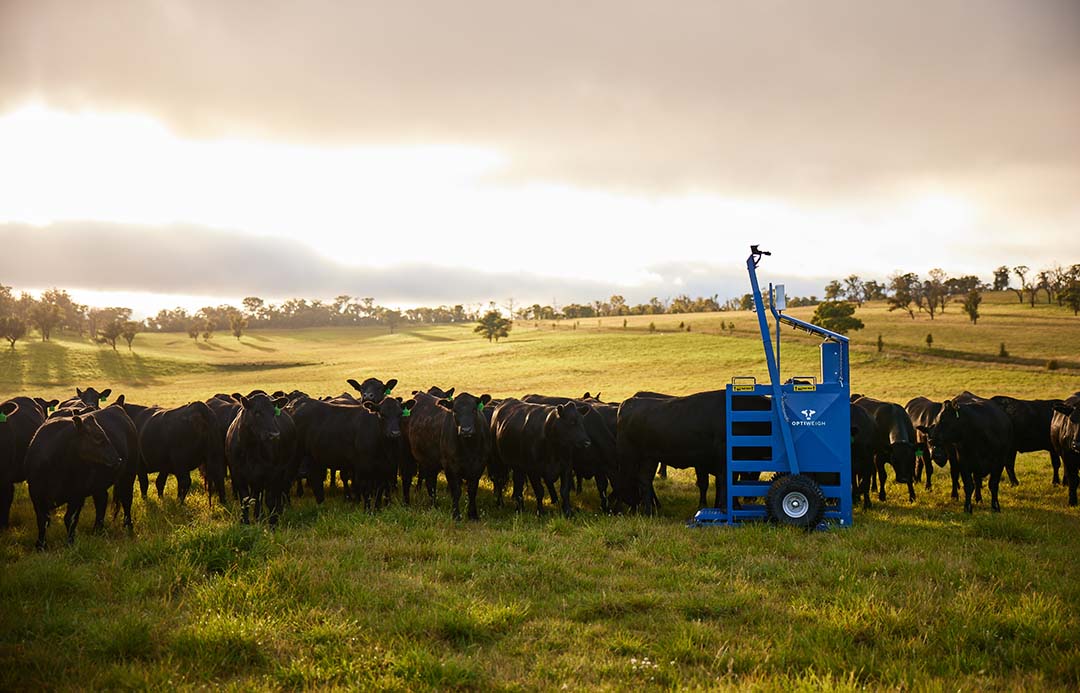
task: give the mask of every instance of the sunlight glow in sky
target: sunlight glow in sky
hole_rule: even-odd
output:
[[[145,115],[69,113],[30,104],[0,117],[0,190],[0,220],[38,224],[79,219],[149,225],[185,222],[218,228],[295,238],[337,262],[369,267],[408,262],[503,271],[530,271],[558,277],[583,277],[630,286],[656,278],[649,266],[687,261],[730,262],[738,272],[748,242],[785,247],[774,266],[777,270],[819,276],[833,272],[868,271],[884,274],[903,264],[912,242],[971,238],[979,212],[969,201],[932,188],[916,191],[886,208],[870,205],[839,209],[800,207],[778,200],[727,198],[704,194],[669,197],[632,196],[566,185],[501,183],[494,178],[506,162],[498,152],[455,146],[323,148],[253,140],[185,140]],[[884,239],[903,228],[905,244],[872,258],[838,254],[824,239],[860,238],[861,229],[872,228]]]

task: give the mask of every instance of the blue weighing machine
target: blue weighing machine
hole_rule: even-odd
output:
[[[726,507],[701,509],[691,521],[691,525],[737,524],[745,520],[769,520],[812,529],[827,521],[850,527],[852,523],[849,338],[784,314],[785,302],[782,290],[777,297],[769,284],[769,311],[777,323],[775,352],[756,270],[763,256],[772,254],[754,245],[746,262],[770,379],[769,384],[758,383],[754,377],[734,377],[726,387],[726,462],[727,488]],[[780,325],[787,325],[824,338],[820,346],[821,375],[793,377],[780,381]]]

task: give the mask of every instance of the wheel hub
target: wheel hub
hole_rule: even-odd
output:
[[[783,512],[789,517],[794,518],[802,518],[809,510],[809,502],[806,496],[800,492],[794,491],[785,495],[782,501]]]

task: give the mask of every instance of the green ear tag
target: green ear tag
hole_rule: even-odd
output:
[[[103,402],[107,401],[108,397],[106,396],[100,396],[99,398],[99,402]]]
[[[923,451],[919,450],[917,450],[915,454],[915,455],[917,459],[921,459],[925,456],[924,455]]]
[[[477,410],[482,412],[484,410],[485,406],[483,402],[479,402],[477,406]]]
[[[281,408],[276,406],[274,408],[275,416],[280,416],[281,414]]]
[[[6,423],[7,419],[8,418],[6,414],[2,413],[0,413],[0,423]]]
[[[386,388],[384,394],[385,396],[389,396],[391,393],[391,388]]]
[[[412,415],[411,414],[411,410],[403,407],[402,412],[402,418],[407,418]]]
[[[49,407],[49,412],[55,412],[56,410],[56,405],[53,405]]]

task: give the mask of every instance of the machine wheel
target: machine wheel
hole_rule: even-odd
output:
[[[809,477],[802,475],[783,475],[774,480],[766,496],[766,509],[770,520],[806,529],[813,529],[823,520],[826,504],[826,499],[818,484]]]

